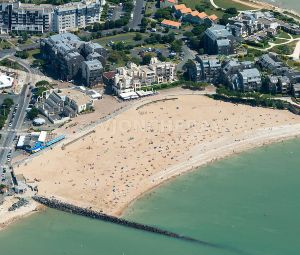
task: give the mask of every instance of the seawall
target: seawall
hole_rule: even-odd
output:
[[[105,214],[91,210],[92,209],[83,208],[63,202],[58,200],[54,198],[48,198],[41,196],[33,196],[34,200],[48,207],[62,211],[78,215],[100,220],[120,225],[126,227],[143,231],[161,235],[173,238],[196,243],[214,248],[221,249],[229,249],[224,247],[220,245],[200,240],[190,237],[182,235],[156,227],[151,226],[131,221],[116,217]]]

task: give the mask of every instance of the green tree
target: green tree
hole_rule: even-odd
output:
[[[42,81],[38,81],[35,85],[37,87],[45,86],[49,86],[51,84],[49,82],[45,80],[40,80]]]
[[[151,63],[150,62],[152,57],[150,54],[145,54],[142,59],[142,63],[143,65],[147,65]]]
[[[136,33],[133,39],[136,41],[141,41],[143,38],[141,33]]]
[[[230,7],[232,8],[227,8],[225,11],[225,13],[232,15],[237,15],[238,13],[237,9],[234,7]]]
[[[23,59],[27,59],[29,57],[29,53],[26,51],[17,51],[15,54],[15,56]]]
[[[27,117],[31,120],[35,119],[38,115],[39,113],[38,109],[34,107],[35,108],[33,108],[27,113]]]
[[[175,40],[175,41],[171,43],[171,45],[170,49],[175,52],[181,52],[182,50],[182,40]]]
[[[5,98],[3,102],[3,105],[7,106],[6,107],[6,108],[10,108],[14,103],[13,99],[9,98]]]

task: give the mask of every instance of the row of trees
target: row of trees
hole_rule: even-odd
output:
[[[4,102],[0,105],[0,129],[2,129],[5,124],[6,121],[10,112],[11,107],[13,106],[14,102],[11,98],[6,98],[2,101]]]
[[[258,106],[274,108],[279,109],[287,109],[289,105],[289,104],[278,99],[275,99],[268,95],[258,93],[258,92],[245,93],[237,91],[233,91],[229,90],[224,87],[221,87],[216,90],[217,94],[211,96],[215,99],[232,102],[233,103],[240,103],[249,105],[254,106]]]

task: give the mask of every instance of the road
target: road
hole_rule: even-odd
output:
[[[21,127],[23,123],[25,116],[26,110],[29,104],[30,98],[31,97],[27,97],[29,90],[29,86],[25,85],[22,90],[19,96],[17,101],[14,103],[19,104],[16,114],[14,118],[13,119],[11,114],[10,113],[7,123],[9,123],[12,119],[12,127],[8,127],[8,125],[6,125],[3,129],[3,134],[1,140],[1,147],[4,149],[1,149],[2,153],[0,155],[0,166],[6,165],[5,164],[7,159],[7,155],[9,151],[12,147],[13,141],[17,133],[17,132]]]
[[[3,49],[5,50],[0,50],[0,60],[2,60],[7,57],[9,56],[13,56],[15,54],[16,50],[14,49]]]
[[[133,12],[133,17],[131,21],[129,23],[129,28],[132,29],[139,29],[139,24],[140,26],[141,22],[143,16],[142,12],[143,8],[145,5],[146,1],[144,0],[135,0]]]
[[[177,71],[182,71],[183,69],[184,64],[189,60],[193,60],[197,54],[197,52],[192,50],[185,44],[183,44],[182,49],[183,55],[183,59],[178,63],[176,67]]]

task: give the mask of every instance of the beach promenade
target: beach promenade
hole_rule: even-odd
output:
[[[142,106],[143,102],[137,104],[104,122],[95,126],[90,134],[63,148],[58,146],[46,152],[19,166],[15,171],[24,174],[29,184],[38,186],[39,194],[49,197],[53,196],[63,201],[111,215],[118,216],[122,214],[128,205],[144,193],[177,175],[213,161],[242,151],[276,141],[300,135],[300,117],[289,112],[233,104],[213,100],[200,94],[190,95],[167,95],[166,93],[147,100],[155,100],[167,98],[174,98],[170,100],[164,100]]]

